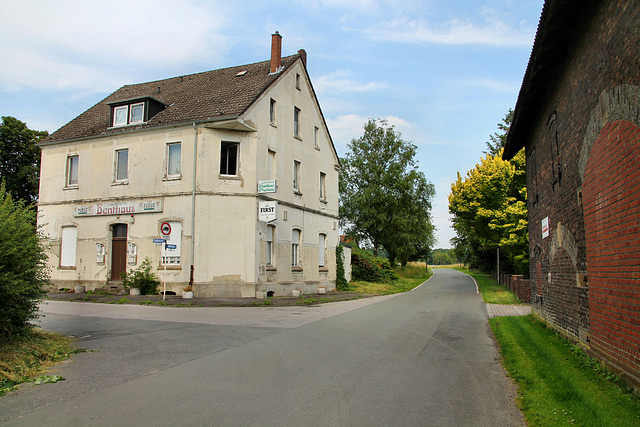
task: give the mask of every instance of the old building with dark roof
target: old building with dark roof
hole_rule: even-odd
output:
[[[335,287],[335,248],[338,244],[338,181],[339,161],[306,68],[306,51],[281,57],[282,37],[277,33],[272,36],[271,58],[267,61],[124,86],[56,131],[42,142],[42,166],[39,203],[39,221],[49,240],[53,284],[59,288],[120,288],[122,271],[138,268],[145,258],[150,258],[153,272],[167,281],[167,290],[181,295],[185,286],[192,285],[196,296],[247,297],[322,292]]]
[[[621,0],[603,1],[546,0],[534,45],[517,103],[504,154],[504,159],[511,159],[521,148],[526,150],[532,305],[535,312],[549,323],[582,345],[636,385],[640,385],[640,52],[640,3]]]

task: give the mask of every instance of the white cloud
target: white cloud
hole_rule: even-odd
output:
[[[3,5],[3,13],[0,19],[0,39],[13,41],[2,48],[3,66],[0,70],[0,87],[6,90],[17,90],[23,87],[61,89],[101,90],[105,87],[112,88],[128,81],[125,76],[132,71],[155,69],[202,61],[214,62],[217,56],[223,55],[226,49],[224,31],[226,27],[224,2],[215,6],[216,13],[197,4],[181,3],[178,8],[172,0],[148,0],[142,1],[112,0],[108,3],[79,0],[23,0]]]
[[[319,93],[324,93],[333,95],[342,93],[353,92],[361,93],[375,91],[387,88],[389,87],[383,83],[373,82],[362,83],[350,78],[352,72],[339,69],[329,74],[321,76],[314,80],[314,86]]]
[[[327,125],[339,155],[342,156],[346,153],[346,146],[352,139],[361,137],[364,131],[363,128],[370,118],[378,118],[387,120],[388,124],[395,126],[396,130],[401,132],[413,129],[415,126],[403,119],[395,116],[379,117],[367,117],[355,114],[348,114],[346,115],[340,115],[335,119],[327,119]]]
[[[531,46],[535,32],[535,28],[515,27],[506,22],[490,10],[484,10],[482,14],[484,18],[482,23],[478,23],[468,18],[457,18],[438,24],[434,24],[421,19],[409,19],[405,17],[399,17],[364,31],[373,39],[409,43],[424,44],[429,43],[451,45],[477,45],[500,46]]]
[[[457,85],[478,87],[498,92],[506,93],[511,94],[518,93],[520,86],[520,82],[510,82],[498,80],[487,78],[477,78],[457,82],[456,81]]]

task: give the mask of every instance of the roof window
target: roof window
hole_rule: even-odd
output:
[[[146,122],[165,108],[165,104],[152,98],[143,98],[145,99],[124,100],[111,103],[111,118],[110,122],[112,127],[116,127],[137,124]]]

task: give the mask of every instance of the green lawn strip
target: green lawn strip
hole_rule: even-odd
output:
[[[640,425],[640,402],[637,396],[623,390],[619,384],[608,379],[614,377],[609,373],[602,375],[603,369],[584,355],[576,357],[581,352],[557,333],[529,315],[522,317],[498,317],[489,320],[493,332],[499,343],[505,369],[518,385],[519,403],[529,426],[547,426],[573,424],[583,426],[633,426]]]
[[[406,292],[411,290],[428,280],[433,274],[432,269],[426,270],[424,264],[420,264],[414,265],[410,264],[404,267],[398,267],[394,269],[399,278],[397,281],[380,283],[376,282],[355,281],[349,282],[349,291],[372,295],[385,295]]]
[[[509,305],[522,303],[515,294],[510,291],[506,286],[498,284],[496,280],[489,274],[480,272],[476,270],[470,270],[464,267],[455,267],[453,268],[471,276],[475,279],[479,289],[485,303]]]
[[[83,351],[74,348],[71,339],[57,334],[36,330],[31,330],[26,335],[7,342],[0,343],[0,397],[13,389],[18,385],[25,382],[32,382],[39,384],[59,381],[65,379],[56,375],[42,374],[56,363],[66,359],[75,353]]]

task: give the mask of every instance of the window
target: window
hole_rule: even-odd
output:
[[[319,234],[318,239],[318,263],[319,267],[325,267],[326,261],[326,235],[324,234]]]
[[[129,105],[124,105],[113,107],[113,126],[123,126],[129,124],[140,123],[144,121],[144,113],[145,103],[143,102],[133,104]]]
[[[301,163],[298,161],[294,160],[293,179],[293,188],[294,192],[300,193],[300,177]]]
[[[167,144],[167,178],[181,178],[181,143],[177,143],[171,143]]]
[[[295,80],[295,86],[297,90],[300,90],[300,74],[298,73],[296,73]]]
[[[66,183],[66,187],[73,187],[78,185],[78,178],[79,156],[77,155],[67,157]]]
[[[274,243],[276,239],[276,227],[273,225],[267,225],[267,254],[266,263],[267,267],[275,267],[275,250]]]
[[[78,232],[77,231],[77,227],[71,226],[69,227],[63,227],[61,237],[60,262],[60,267],[76,267],[76,252]]]
[[[161,265],[180,265],[181,245],[181,237],[182,223],[177,221],[170,221],[171,231],[167,243],[169,245],[175,245],[176,249],[163,249],[164,256],[162,256]]]
[[[268,150],[267,169],[267,178],[272,180],[276,179],[276,152],[271,150]]]
[[[320,200],[322,201],[326,201],[326,174],[322,172],[320,172],[320,189],[319,187],[320,193]]]
[[[130,108],[130,114],[129,123],[135,123],[142,122],[143,120],[144,107],[144,103],[139,103],[135,104],[132,104]]]
[[[270,99],[270,123],[275,125],[276,123],[276,102],[274,99]]]
[[[301,110],[296,107],[294,107],[294,136],[299,138],[300,136],[300,111]]]
[[[319,129],[318,127],[314,127],[314,148],[319,149],[319,143],[318,139],[319,135]]]
[[[297,229],[293,229],[292,232],[291,246],[292,248],[292,267],[300,267],[300,236],[301,232]]]
[[[121,150],[116,150],[115,169],[115,182],[120,183],[127,182],[128,178],[128,149]]]
[[[238,159],[238,152],[239,144],[234,142],[224,142],[224,140],[221,144],[221,151],[220,174],[223,175],[238,175],[237,165]]]
[[[128,110],[128,106],[124,105],[126,106],[115,107],[114,110],[114,117],[113,126],[119,126],[126,125],[127,123]]]

